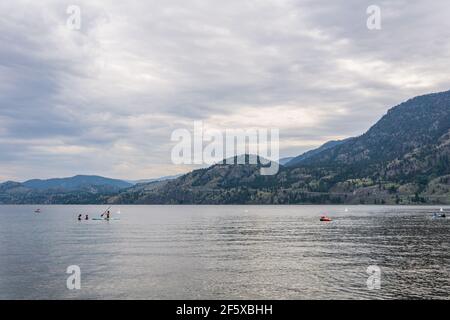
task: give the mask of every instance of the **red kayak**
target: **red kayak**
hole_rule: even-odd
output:
[[[320,217],[320,221],[329,222],[333,221],[332,220],[332,219],[325,216],[321,216],[323,217]]]

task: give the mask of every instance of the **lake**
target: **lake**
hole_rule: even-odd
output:
[[[99,216],[106,206],[40,206],[42,213],[33,213],[37,206],[0,206],[0,299],[373,299],[450,298],[450,254],[449,245],[450,219],[432,219],[432,213],[439,211],[437,207],[369,206],[328,206],[117,206],[110,208],[117,221],[76,221],[77,213],[88,213],[91,218]],[[70,290],[66,288],[67,266],[78,265],[81,271],[81,290]],[[367,272],[369,265],[381,269],[379,289],[368,287],[367,281],[370,276]],[[333,222],[319,222],[322,213],[332,217]]]

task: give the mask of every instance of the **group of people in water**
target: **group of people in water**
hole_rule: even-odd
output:
[[[89,218],[88,214],[85,214],[83,219],[83,214],[79,214],[78,217],[78,221],[87,220],[89,220]],[[102,214],[101,215],[102,219],[105,215],[105,219],[110,219],[110,216],[111,214],[109,210],[106,211]]]
[[[78,221],[87,220],[89,220],[89,218],[88,214],[86,214],[84,219],[81,217],[84,215],[80,214],[78,216]]]

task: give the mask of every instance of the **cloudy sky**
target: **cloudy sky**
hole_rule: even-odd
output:
[[[413,96],[450,89],[450,2],[446,0],[425,1],[303,0],[248,0],[88,1],[0,1],[0,181],[91,174],[127,179],[149,178],[185,172],[191,167],[171,164],[170,153],[174,143],[170,140],[171,132],[179,128],[192,128],[194,120],[203,120],[208,126],[220,129],[233,128],[280,128],[281,156],[297,155],[326,141],[361,134],[383,115],[387,109]],[[373,4],[381,8],[381,30],[369,30],[366,25],[368,6]],[[67,7],[74,4],[81,8],[81,30],[67,28]]]

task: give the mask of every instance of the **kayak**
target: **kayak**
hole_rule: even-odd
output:
[[[320,221],[327,222],[331,222],[332,220],[332,219],[324,216],[320,218]]]

